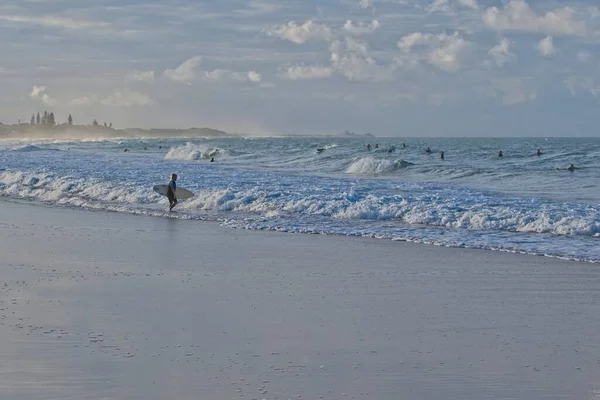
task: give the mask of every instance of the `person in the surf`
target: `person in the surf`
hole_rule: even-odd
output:
[[[542,154],[541,149],[538,149],[536,153],[537,156],[541,156],[543,153]]]
[[[500,150],[498,156],[499,157],[503,157],[503,152],[504,151]]]
[[[440,155],[441,160],[444,160],[444,151],[442,151],[441,150]]]
[[[367,149],[370,150],[371,150],[372,147],[370,143],[367,145]]]
[[[425,153],[429,154],[433,152],[432,151],[428,146],[427,149],[426,148]]]
[[[570,171],[573,171],[577,168],[573,165],[575,164],[570,164],[570,166],[566,169]]]
[[[176,206],[178,202],[176,196],[176,185],[177,175],[175,174],[171,174],[171,179],[168,185],[167,194],[167,195],[169,202],[169,211],[170,211]]]

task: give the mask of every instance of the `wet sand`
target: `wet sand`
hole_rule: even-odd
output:
[[[548,258],[487,251],[456,249],[372,239],[233,230],[212,223],[42,207],[1,201],[0,212],[0,398],[5,399],[523,399],[600,399],[600,266]]]

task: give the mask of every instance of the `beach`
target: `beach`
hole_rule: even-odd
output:
[[[493,251],[442,247],[396,241],[329,235],[296,234],[226,228],[216,223],[101,211],[94,212],[2,201],[0,205],[0,398],[7,399],[401,399],[600,399],[600,282],[597,264]]]

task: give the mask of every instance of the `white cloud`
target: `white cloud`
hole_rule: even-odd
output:
[[[331,59],[333,70],[351,81],[368,81],[375,82],[391,80],[395,69],[395,65],[385,66],[379,65],[368,53],[368,46],[366,42],[357,40],[350,38],[346,38],[345,41],[336,40],[330,45]]]
[[[25,23],[44,26],[75,30],[75,29],[98,28],[111,26],[110,24],[105,22],[84,20],[78,20],[70,18],[50,16],[37,17],[23,16],[6,16],[0,16],[1,21],[2,20],[19,23]]]
[[[347,20],[344,25],[342,29],[345,33],[352,35],[357,35],[355,36],[362,35],[372,33],[381,26],[377,20],[373,20],[370,24],[365,24],[362,22],[357,23],[359,24],[354,24],[351,20]]]
[[[550,35],[565,35],[586,36],[589,32],[586,22],[577,18],[575,10],[569,7],[559,8],[549,11],[544,14],[536,14],[524,0],[508,0],[504,5],[503,10],[496,7],[488,8],[482,15],[483,22],[492,29],[502,31],[522,31],[527,32],[542,33]]]
[[[516,58],[515,54],[510,52],[510,42],[507,38],[503,38],[498,44],[493,47],[488,51],[488,55],[492,58],[492,61],[486,61],[486,65],[490,66],[492,62],[498,67],[500,68],[507,64],[511,62]]]
[[[280,74],[284,79],[295,80],[305,80],[320,79],[330,77],[334,71],[331,67],[315,66],[307,66],[303,64],[283,67]]]
[[[39,100],[43,103],[49,106],[52,106],[56,104],[57,100],[46,93],[43,93],[47,90],[45,86],[36,86],[34,85],[30,94],[31,99]]]
[[[551,36],[547,36],[547,37],[539,41],[536,47],[538,51],[542,56],[546,57],[550,57],[556,54],[556,50],[553,43],[553,39]]]
[[[149,84],[153,83],[155,79],[155,75],[154,71],[143,71],[135,70],[127,73],[126,78],[126,80],[130,81],[139,82],[144,82]]]
[[[202,56],[196,56],[185,61],[181,65],[174,69],[168,69],[164,71],[164,76],[174,81],[185,83],[189,83],[195,79],[196,75],[196,67],[200,64],[202,60]]]
[[[478,0],[434,0],[427,8],[427,12],[443,12],[447,13],[452,12],[454,7],[468,8],[476,11],[479,7],[477,1]]]
[[[359,0],[359,2],[358,4],[360,8],[366,9],[374,7],[373,0]]]
[[[246,74],[249,80],[256,83],[261,82],[262,77],[261,74],[253,70],[249,71]]]
[[[69,101],[69,105],[71,106],[80,107],[85,107],[90,106],[96,103],[98,100],[97,96],[93,95],[92,96],[86,97],[81,97],[73,99]]]
[[[144,94],[136,92],[128,91],[124,91],[124,92],[117,90],[114,94],[109,96],[101,101],[101,105],[102,104],[106,106],[117,107],[123,107],[146,106],[152,104],[152,100]]]
[[[461,66],[461,59],[471,42],[465,40],[457,31],[450,35],[444,33],[440,34],[436,34],[416,32],[405,36],[400,39],[397,44],[398,48],[404,52],[402,56],[397,57],[400,64],[412,65],[421,60],[425,60],[431,65],[441,70],[452,72],[459,70]]]
[[[248,81],[257,83],[261,81],[261,76],[258,72],[254,71],[242,72],[236,72],[225,69],[216,69],[209,71],[202,71],[202,79],[206,81],[217,82],[241,82]]]
[[[575,95],[581,90],[589,92],[595,97],[600,97],[600,84],[597,84],[594,79],[589,77],[577,76],[570,76],[564,80],[564,84],[571,94]]]
[[[492,79],[489,86],[483,89],[483,93],[489,97],[494,98],[500,98],[503,105],[510,106],[535,100],[537,98],[537,94],[535,90],[528,88],[525,78],[500,78],[496,79]]]
[[[333,35],[331,30],[327,25],[315,23],[311,20],[309,20],[302,25],[298,25],[293,21],[286,24],[274,26],[268,29],[266,32],[269,36],[273,36],[299,44],[303,44],[309,41],[314,40],[328,41],[332,39]]]

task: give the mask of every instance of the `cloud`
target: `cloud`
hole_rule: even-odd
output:
[[[491,29],[502,31],[519,31],[537,33],[541,33],[549,35],[562,35],[585,36],[589,34],[589,30],[585,21],[578,19],[574,9],[569,7],[559,8],[549,11],[542,15],[534,12],[524,0],[508,0],[504,5],[503,10],[496,7],[488,8],[482,15],[483,22]]]
[[[460,33],[456,32],[450,35],[444,33],[440,34],[436,34],[416,32],[403,37],[398,41],[397,46],[404,54],[396,58],[401,64],[411,66],[421,60],[425,60],[431,65],[438,69],[450,72],[454,72],[459,70],[461,66],[461,59],[467,49],[470,45],[470,42],[464,39]]]
[[[511,62],[516,58],[515,54],[510,52],[510,41],[504,37],[498,44],[493,47],[488,51],[488,55],[492,58],[492,61],[488,60],[485,64],[489,67],[493,63],[500,68],[507,64]]]
[[[102,100],[101,104],[112,107],[126,107],[126,108],[138,106],[146,106],[152,104],[152,100],[144,94],[136,92],[128,91],[121,92],[123,91],[116,90],[115,93]]]
[[[448,13],[452,12],[454,7],[468,8],[472,10],[476,10],[480,8],[476,0],[434,0],[427,8],[427,12],[443,12]]]
[[[368,52],[368,46],[366,42],[346,37],[345,41],[336,40],[331,43],[330,47],[332,67],[334,71],[340,74],[351,81],[366,81],[377,82],[391,80],[396,67],[395,65],[385,66],[378,64],[376,60],[371,57]]]
[[[303,44],[311,40],[328,41],[333,38],[333,34],[330,28],[323,24],[316,23],[311,20],[309,20],[302,25],[298,25],[293,21],[286,24],[273,26],[266,31],[269,36],[273,36],[290,41],[296,44]]]
[[[570,76],[564,80],[564,84],[571,94],[575,95],[581,90],[591,93],[596,98],[600,96],[600,84],[597,84],[593,78],[580,76]]]
[[[361,8],[365,9],[372,8],[374,7],[373,0],[359,0],[358,6]]]
[[[345,33],[352,35],[357,35],[355,36],[362,35],[372,33],[381,26],[377,20],[373,20],[370,24],[364,24],[362,21],[355,25],[351,20],[347,20],[344,25],[342,29]]]
[[[45,86],[36,86],[34,85],[30,94],[31,99],[39,100],[44,104],[49,106],[53,106],[57,103],[56,99],[52,97],[46,93],[43,93],[47,90]]]
[[[526,78],[498,78],[496,79],[492,79],[489,86],[483,89],[483,93],[489,97],[494,98],[499,98],[502,100],[502,104],[506,106],[511,106],[535,100],[537,97],[536,91],[527,87]]]
[[[140,82],[142,82],[150,84],[154,83],[155,78],[155,74],[154,71],[143,71],[135,70],[127,73],[126,78],[127,81]]]
[[[249,81],[254,82],[256,83],[261,82],[262,77],[261,74],[253,70],[246,72],[246,76],[247,75]]]
[[[202,71],[202,79],[206,81],[215,82],[241,82],[248,81],[257,83],[261,81],[261,74],[255,71],[241,72],[236,72],[225,69],[216,69],[209,71]]]
[[[303,64],[298,65],[294,65],[281,68],[280,76],[285,79],[294,80],[309,80],[326,78],[331,76],[334,70],[330,67],[316,66],[307,66]]]
[[[168,69],[164,71],[164,76],[176,82],[189,83],[195,79],[196,75],[196,67],[200,64],[202,60],[202,56],[197,56],[184,61],[181,65],[174,69]]]
[[[92,96],[86,97],[81,97],[73,99],[69,101],[69,105],[71,106],[80,107],[87,107],[92,105],[96,103],[98,100],[97,96],[93,95]]]
[[[546,57],[550,57],[556,54],[556,50],[553,43],[553,39],[551,36],[547,36],[547,37],[539,41],[536,47],[538,51],[542,56]]]
[[[105,22],[85,20],[78,20],[70,18],[50,16],[37,17],[25,16],[0,16],[0,20],[3,20],[18,23],[25,23],[49,27],[53,27],[74,30],[90,28],[95,28],[110,27],[109,23]]]

